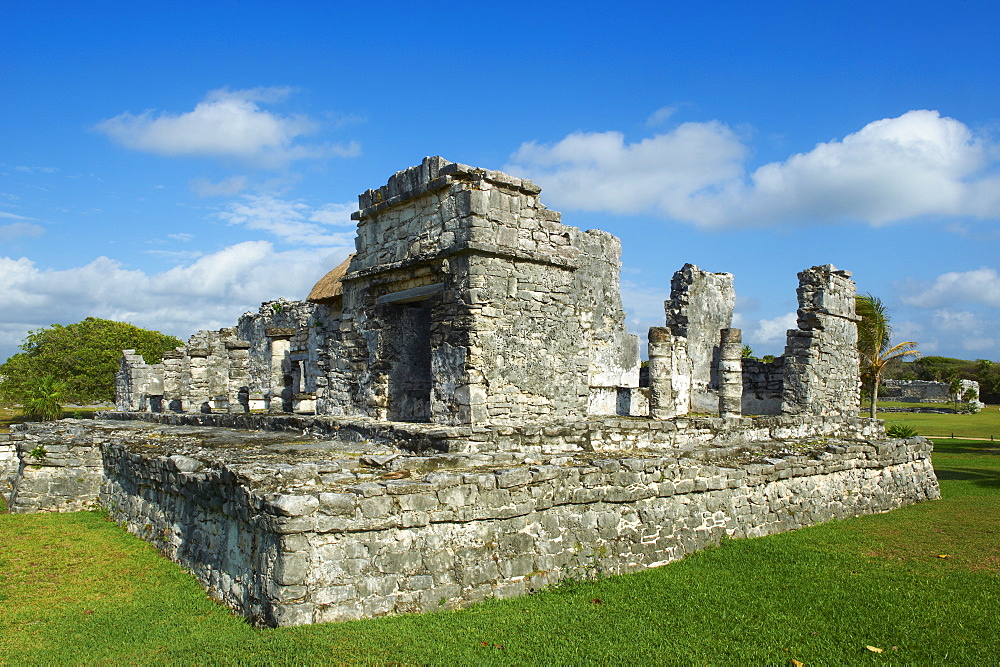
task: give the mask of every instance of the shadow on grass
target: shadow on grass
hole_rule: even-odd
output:
[[[967,481],[977,486],[989,488],[1000,488],[1000,471],[993,469],[951,468],[936,471],[936,475],[939,480],[952,480]]]

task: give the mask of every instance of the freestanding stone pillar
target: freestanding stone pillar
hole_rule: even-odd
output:
[[[295,335],[295,329],[288,327],[270,327],[265,330],[265,334],[271,339],[270,346],[270,366],[271,374],[269,412],[291,412],[291,402],[293,389],[285,379],[291,375],[289,356],[291,349],[291,337]]]
[[[236,413],[249,411],[249,395],[248,384],[249,380],[248,365],[249,354],[248,350],[250,346],[248,342],[237,340],[230,340],[225,343],[229,362],[228,381],[229,411]]]
[[[735,301],[734,278],[732,274],[706,272],[691,264],[685,264],[683,268],[675,273],[671,281],[671,299],[665,302],[665,323],[675,338],[683,338],[690,364],[689,379],[690,409],[696,412],[710,413],[717,409],[719,402],[719,331],[731,326]]]
[[[782,413],[827,416],[857,417],[859,409],[859,367],[857,347],[857,318],[855,310],[856,289],[850,273],[828,264],[811,268],[799,273],[797,329],[788,331],[783,380]]]
[[[742,395],[743,389],[742,366],[742,333],[740,329],[729,328],[721,330],[720,341],[719,386],[719,413],[721,417],[737,417],[742,415]]]
[[[668,327],[653,327],[649,329],[648,340],[649,363],[648,367],[650,388],[649,400],[650,404],[650,416],[655,419],[666,419],[685,414],[690,410],[691,390],[691,363],[687,353],[686,339],[674,336]]]

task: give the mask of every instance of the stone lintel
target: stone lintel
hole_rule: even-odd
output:
[[[270,338],[292,338],[297,332],[294,327],[267,327],[265,330],[265,335]]]
[[[378,304],[408,303],[423,300],[433,295],[440,293],[444,290],[444,282],[401,290],[380,296],[376,299]]]
[[[384,263],[347,273],[341,278],[341,282],[345,283],[395,271],[403,270],[423,265],[461,254],[475,254],[491,256],[551,266],[573,271],[579,268],[577,253],[565,257],[501,246],[491,243],[462,241],[434,253],[430,253],[394,262]]]

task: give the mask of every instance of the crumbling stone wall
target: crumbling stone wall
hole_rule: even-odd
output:
[[[673,276],[663,327],[650,331],[650,387],[639,388],[638,339],[626,332],[619,288],[620,242],[608,233],[566,226],[539,199],[540,188],[528,180],[431,157],[391,177],[386,185],[359,196],[357,251],[330,280],[339,289],[315,302],[273,301],[242,317],[234,328],[197,332],[185,346],[165,355],[162,366],[149,367],[133,355],[123,360],[118,392],[120,409],[180,412],[289,412],[451,425],[515,424],[526,421],[626,415],[665,419],[687,414],[775,414],[854,415],[857,411],[856,329],[850,273],[818,266],[800,274],[798,329],[790,332],[785,356],[771,368],[747,366],[735,356],[741,333],[731,327],[735,296],[732,274],[706,272],[689,263]]]
[[[51,512],[68,512],[97,508],[98,494],[104,471],[100,443],[89,437],[84,426],[75,420],[64,420],[54,423],[39,425],[14,425],[15,431],[6,438],[15,448],[17,459],[16,473],[8,477],[10,490],[6,493],[9,512],[14,513]],[[36,427],[29,432],[30,426]]]
[[[115,396],[117,409],[124,411],[149,411],[158,412],[162,410],[163,382],[163,365],[148,365],[140,354],[136,354],[135,350],[124,350],[119,369],[115,376]]]
[[[294,625],[460,606],[487,596],[516,596],[594,567],[617,574],[665,564],[722,539],[765,535],[833,519],[886,510],[939,495],[927,439],[885,440],[877,420],[778,416],[758,419],[682,419],[642,424],[623,418],[545,428],[535,426],[479,428],[397,424],[394,437],[376,422],[361,419],[331,424],[334,432],[357,435],[356,443],[328,439],[321,444],[303,435],[221,432],[199,423],[214,420],[257,420],[303,433],[308,417],[237,414],[121,413],[128,416],[200,425],[178,429],[134,422],[69,421],[19,426],[16,435],[21,469],[9,504],[14,512],[91,508],[98,499],[116,521],[194,573],[210,594],[260,625]],[[636,448],[658,424],[657,448]],[[386,445],[410,437],[416,456]],[[454,439],[452,443],[427,444],[434,438]]]
[[[109,476],[101,495],[112,516],[193,571],[210,593],[261,625],[290,625],[448,608],[489,597],[517,596],[596,566],[606,573],[621,573],[664,564],[725,538],[766,535],[827,520],[883,511],[938,495],[926,439],[867,445],[826,445],[765,451],[759,464],[664,457],[609,459],[547,459],[534,464],[444,470],[403,479],[379,480],[329,487],[315,486],[316,468],[305,463],[282,470],[291,488],[263,494],[254,491],[250,468],[211,468],[187,457],[153,458],[117,446],[110,448]]]
[[[0,433],[0,493],[5,499],[9,497],[15,479],[17,475],[19,464],[16,445],[17,440],[24,438],[16,434],[4,433]]]
[[[617,411],[617,388],[638,386],[638,352],[636,340],[626,334],[617,283],[620,244],[603,232],[583,232],[560,223],[558,214],[539,202],[539,188],[527,180],[428,157],[421,165],[395,174],[387,185],[359,197],[357,252],[344,279],[343,319],[352,325],[341,327],[339,371],[330,374],[330,384],[342,387],[341,394],[351,395],[352,382],[358,391],[352,396],[360,413],[381,419],[426,414],[429,421],[444,424],[474,424],[558,416],[586,415],[593,387],[616,389],[615,406],[598,400],[594,411]],[[395,384],[429,384],[429,405],[422,413],[413,408],[397,410]],[[426,340],[412,341],[412,350],[392,345],[406,329],[412,334],[416,323]],[[429,349],[430,373],[417,348]]]
[[[735,302],[734,279],[732,274],[706,272],[691,264],[685,264],[683,268],[675,273],[671,281],[671,298],[665,302],[666,326],[675,337],[684,337],[686,352],[691,361],[690,398],[690,410],[697,412],[717,413],[719,409],[719,362],[721,330],[731,328]]]
[[[860,402],[860,387],[857,345],[857,316],[855,312],[855,288],[850,272],[837,270],[832,264],[810,268],[798,274],[800,285],[797,291],[799,305],[797,316],[798,329],[789,331],[784,357],[782,412],[788,414],[800,414],[857,416]]]
[[[915,380],[885,380],[879,390],[880,397],[901,402],[930,403],[946,403],[951,402],[955,399],[948,389],[951,383]],[[969,388],[975,392],[975,400],[979,401],[979,383],[975,381],[961,379],[960,399]]]
[[[783,395],[783,381],[784,357],[777,357],[771,362],[766,362],[756,359],[742,359],[743,392],[742,397],[742,413],[750,415],[771,415],[780,414]]]

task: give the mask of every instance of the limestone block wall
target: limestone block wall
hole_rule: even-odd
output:
[[[799,273],[797,329],[789,331],[784,356],[782,413],[799,414],[856,416],[859,410],[860,392],[855,304],[855,288],[850,272],[837,270],[832,264],[811,268]]]
[[[687,264],[675,273],[671,282],[671,297],[665,304],[666,326],[675,337],[683,337],[686,341],[686,352],[691,361],[690,400],[690,409],[695,412],[717,413],[719,409],[719,374],[720,331],[731,327],[735,298],[732,274],[706,272],[691,264]]]
[[[864,444],[830,444],[764,451],[746,458],[716,461],[667,457],[604,459],[557,459],[535,464],[433,472],[411,479],[388,479],[323,489],[304,485],[284,491],[255,493],[253,480],[229,470],[204,467],[186,457],[150,458],[114,445],[108,449],[108,479],[102,490],[102,503],[131,531],[149,540],[194,573],[210,593],[260,625],[291,625],[449,608],[492,596],[511,597],[597,567],[610,574],[663,565],[721,539],[771,534],[832,519],[886,510],[939,496],[925,439]],[[293,465],[283,471],[294,479]]]
[[[103,465],[100,444],[85,436],[85,428],[74,420],[62,420],[47,428],[28,433],[24,425],[14,425],[20,432],[12,433],[8,441],[16,446],[17,464],[16,472],[6,494],[9,511],[13,513],[48,512],[68,512],[95,508],[103,472]]]
[[[881,420],[836,417],[818,418],[786,415],[748,418],[684,417],[665,420],[644,420],[606,417],[584,420],[553,420],[546,422],[479,427],[379,421],[364,417],[312,417],[292,415],[229,414],[101,413],[100,418],[178,426],[206,426],[242,429],[252,431],[282,431],[313,434],[317,437],[385,444],[419,455],[505,453],[521,455],[593,452],[613,455],[630,451],[655,450],[687,451],[710,445],[717,447],[746,447],[761,443],[827,439],[880,440],[886,437]]]
[[[355,406],[344,414],[445,424],[477,424],[557,416],[581,416],[587,413],[591,388],[638,387],[638,348],[636,339],[626,334],[618,289],[619,241],[602,232],[585,232],[560,224],[560,216],[539,202],[540,189],[531,182],[494,171],[473,168],[434,157],[393,176],[385,186],[359,196],[357,251],[345,276],[340,332],[336,336],[335,368],[328,373],[328,384]],[[603,409],[618,411],[618,399],[596,403]]]
[[[587,413],[594,415],[625,415],[646,416],[649,406],[644,406],[637,393],[630,390],[639,387],[640,354],[638,337],[627,333],[620,293],[620,265],[621,243],[614,235],[598,230],[582,232],[572,229],[571,244],[579,250],[579,268],[574,273],[572,287],[584,337],[589,341],[588,355],[590,362],[588,370],[589,400]]]
[[[949,392],[949,383],[917,380],[885,380],[878,393],[887,399],[906,402],[927,403],[948,403],[953,401],[953,397]],[[979,400],[979,382],[962,379],[960,397],[970,388],[975,392],[976,400]]]
[[[115,390],[116,406],[118,410],[157,411],[162,410],[163,382],[163,364],[150,365],[145,362],[144,358],[133,350],[124,350],[119,369],[115,376]]]
[[[768,363],[755,359],[742,359],[743,381],[742,410],[745,415],[780,415],[783,395],[783,383],[784,357],[776,357],[773,362]]]
[[[8,433],[0,433],[0,493],[5,499],[9,497],[15,479],[17,475],[19,464],[19,459],[17,455],[17,441],[24,437],[20,435]]]
[[[156,546],[165,556],[189,569],[213,596],[258,622],[276,624],[274,604],[289,593],[279,550],[280,535],[267,529],[267,517],[259,516],[260,500],[236,481],[234,475],[224,470],[207,471],[201,462],[181,455],[150,459],[108,441],[104,451],[106,476],[100,488],[100,504],[128,531]]]

